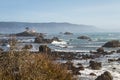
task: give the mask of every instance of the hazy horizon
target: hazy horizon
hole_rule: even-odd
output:
[[[7,0],[0,0],[1,1],[0,6],[0,21],[2,21],[9,22],[7,21],[14,22],[30,22],[35,23],[52,22],[67,22],[75,24],[79,24],[92,25],[102,29],[109,30],[119,31],[120,29],[120,22],[119,24],[120,16],[120,0],[99,0],[101,1],[95,0],[69,0],[71,1],[65,0],[58,0],[60,1],[52,0],[53,1],[47,0],[18,0],[20,1],[12,0],[13,1]]]

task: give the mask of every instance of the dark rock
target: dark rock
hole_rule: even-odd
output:
[[[26,45],[22,48],[25,49],[31,49],[33,47],[30,43],[30,45]]]
[[[25,31],[20,33],[14,34],[11,35],[20,36],[33,36],[44,35],[42,33],[30,32]]]
[[[99,48],[97,50],[98,53],[103,53],[104,51],[103,47]]]
[[[63,34],[68,35],[72,35],[74,34],[70,32],[66,32]]]
[[[120,43],[119,40],[114,40],[110,41],[104,44],[103,47],[109,47],[107,48],[112,47],[120,47]]]
[[[70,61],[68,61],[64,64],[66,65],[68,70],[72,70],[73,68],[73,63]]]
[[[79,70],[84,70],[84,66],[80,63],[77,64],[79,67],[78,66]]]
[[[116,59],[108,59],[108,62],[112,62],[116,61]]]
[[[95,76],[97,75],[95,73],[91,73],[88,75]]]
[[[120,58],[118,58],[117,61],[120,61]]]
[[[0,50],[0,51],[4,51],[1,47]]]
[[[79,36],[81,37],[77,37],[77,39],[86,39],[90,41],[91,41],[91,38],[87,36]]]
[[[90,61],[89,63],[89,67],[91,67],[91,69],[96,70],[97,70],[101,69],[102,65],[101,62]]]
[[[113,80],[113,78],[110,72],[107,71],[105,72],[96,78],[95,80]]]
[[[54,37],[53,36],[52,41],[62,41],[58,39],[60,38],[56,37]]]
[[[73,75],[81,75],[81,74],[77,69],[72,71]]]
[[[37,43],[51,43],[53,41],[50,39],[44,39],[44,37],[40,35],[41,36],[36,37],[34,42]]]
[[[117,68],[114,67],[111,69],[115,70]]]
[[[39,52],[46,53],[51,53],[51,49],[48,47],[46,46],[48,45],[40,45],[39,50]]]
[[[120,53],[120,49],[115,52]]]

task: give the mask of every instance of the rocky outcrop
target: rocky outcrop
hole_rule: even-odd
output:
[[[77,39],[85,39],[91,41],[91,38],[87,36],[79,36],[81,37],[77,37]]]
[[[51,39],[46,39],[42,36],[37,36],[39,37],[36,37],[34,42],[37,43],[50,43],[54,41],[60,41],[58,37],[54,37]]]
[[[109,47],[107,48],[112,47],[120,47],[120,43],[119,40],[114,40],[110,41],[104,44],[103,47]]]
[[[94,70],[100,70],[102,66],[101,62],[90,61],[89,63],[89,67]]]
[[[113,78],[110,72],[107,71],[105,72],[96,78],[95,80],[113,80]]]
[[[46,53],[51,53],[51,49],[48,47],[46,46],[48,45],[40,45],[39,50],[39,52]]]
[[[31,32],[24,31],[24,32],[19,33],[15,34],[11,34],[9,35],[21,36],[34,36],[45,35],[41,33]]]

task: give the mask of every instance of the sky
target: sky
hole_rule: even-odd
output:
[[[0,0],[0,21],[8,21],[25,22],[61,22],[68,22],[76,24],[81,24],[92,25],[96,26],[100,28],[104,28],[109,29],[107,28],[113,29],[120,30],[120,0]]]

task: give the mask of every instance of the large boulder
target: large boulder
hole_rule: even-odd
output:
[[[119,40],[111,40],[113,41],[109,41],[102,46],[104,47],[120,47],[120,44]]]
[[[40,45],[39,50],[39,52],[46,53],[51,53],[51,49],[46,45]]]
[[[52,41],[52,39],[44,39],[44,37],[43,36],[40,36],[36,37],[34,42],[37,43],[51,43]]]
[[[102,66],[101,62],[90,61],[89,63],[89,67],[94,70],[100,70]]]
[[[110,72],[107,71],[105,72],[96,78],[95,80],[113,80],[113,78]]]
[[[85,39],[91,41],[91,38],[87,36],[79,36],[81,37],[77,37],[77,39]]]

